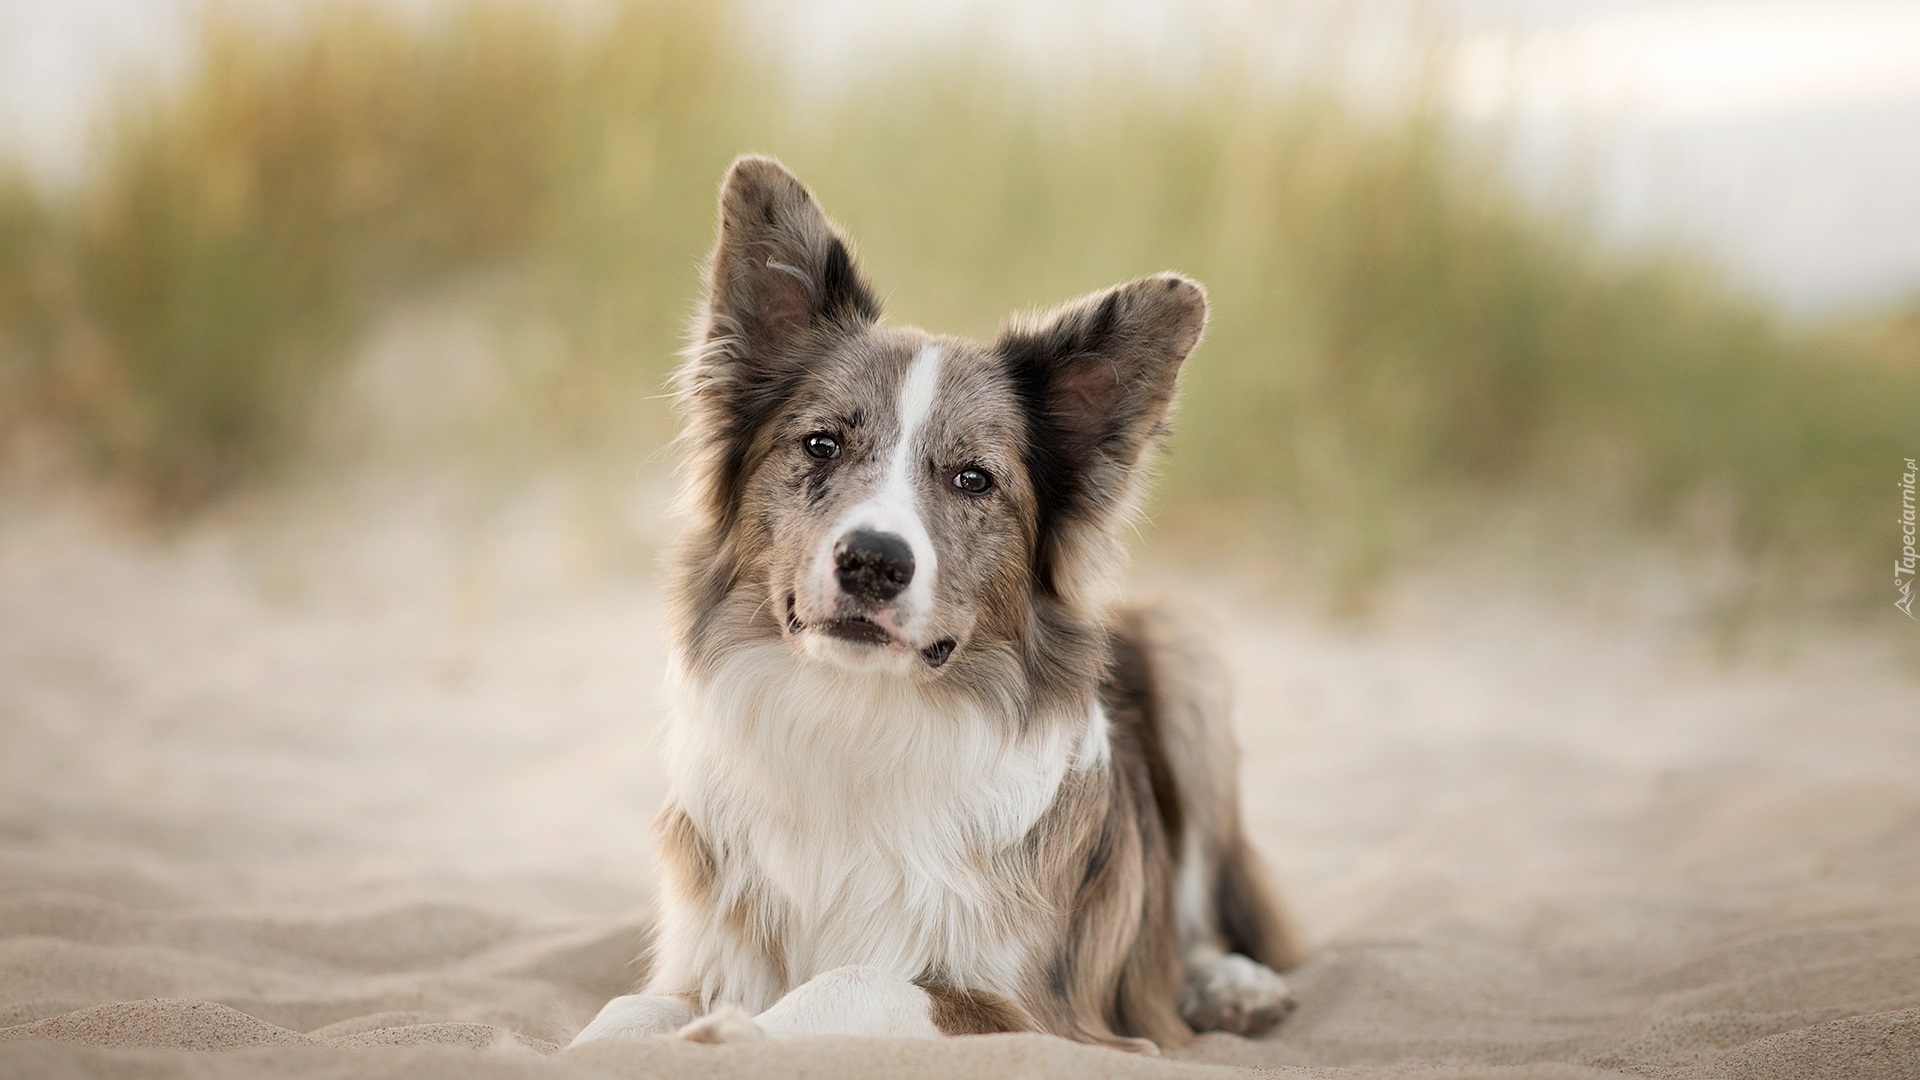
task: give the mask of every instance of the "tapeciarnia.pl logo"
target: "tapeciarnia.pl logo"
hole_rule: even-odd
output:
[[[1916,513],[1915,490],[1917,468],[1915,459],[1904,459],[1905,470],[1901,477],[1902,509],[1900,521],[1903,537],[1902,553],[1895,565],[1895,582],[1898,595],[1895,606],[1910,618],[1920,621],[1913,612],[1913,588],[1916,569]]]

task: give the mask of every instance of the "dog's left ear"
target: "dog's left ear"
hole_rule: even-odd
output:
[[[1207,317],[1206,291],[1195,281],[1173,273],[1139,279],[1086,297],[1043,315],[1016,320],[1001,334],[997,346],[1025,406],[1030,431],[1028,465],[1042,512],[1041,580],[1051,581],[1056,556],[1046,548],[1074,540],[1074,532],[1099,531],[1121,520],[1137,498],[1141,458],[1164,429],[1179,370],[1201,337]]]

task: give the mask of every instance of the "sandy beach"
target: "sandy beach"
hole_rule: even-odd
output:
[[[610,546],[575,528],[565,496],[519,498],[476,518],[455,498],[225,517],[168,537],[136,536],[76,500],[37,494],[0,504],[0,1075],[614,1077],[1114,1076],[1920,1077],[1920,685],[1865,649],[1816,640],[1786,658],[1721,664],[1690,634],[1647,616],[1583,611],[1460,582],[1405,590],[1376,622],[1348,628],[1163,563],[1142,578],[1173,583],[1219,614],[1236,669],[1250,827],[1314,947],[1293,980],[1300,1008],[1267,1039],[1208,1036],[1164,1059],[1135,1058],[1028,1035],[926,1042],[829,1039],[735,1047],[618,1041],[557,1051],[607,997],[631,988],[648,928],[649,823],[663,786],[655,748],[662,657],[647,535]]]

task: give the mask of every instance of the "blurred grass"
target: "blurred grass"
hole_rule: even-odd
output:
[[[695,266],[710,238],[713,186],[735,152],[766,149],[789,160],[852,229],[896,319],[984,335],[1008,309],[1062,299],[1134,274],[1176,267],[1208,282],[1216,311],[1208,341],[1190,369],[1162,518],[1218,523],[1310,551],[1336,604],[1360,605],[1393,565],[1440,534],[1471,537],[1488,504],[1521,501],[1569,529],[1596,527],[1724,546],[1753,567],[1837,567],[1838,596],[1879,597],[1894,465],[1917,450],[1920,356],[1910,317],[1828,328],[1795,326],[1680,255],[1607,252],[1577,223],[1530,208],[1501,177],[1496,151],[1463,141],[1420,99],[1394,115],[1363,114],[1311,85],[1280,93],[1224,55],[1207,78],[1171,90],[1114,72],[1053,93],[973,45],[865,75],[843,92],[805,106],[720,7],[631,2],[584,24],[523,7],[473,4],[421,23],[337,4],[276,27],[218,14],[203,25],[199,66],[177,92],[126,97],[109,119],[98,164],[78,191],[44,194],[19,181],[0,184],[0,389],[13,404],[0,421],[66,431],[102,472],[172,514],[288,474],[312,448],[314,421],[377,318],[417,298],[465,289],[511,340],[546,342],[500,352],[517,418],[532,445],[627,452],[664,443],[670,423],[655,399],[696,292]]]

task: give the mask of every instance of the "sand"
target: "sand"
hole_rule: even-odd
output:
[[[1220,579],[1159,572],[1222,614],[1239,678],[1249,820],[1315,949],[1295,978],[1299,1011],[1266,1040],[1210,1036],[1164,1059],[1135,1058],[1029,1035],[925,1043],[825,1038],[736,1048],[622,1041],[557,1051],[606,997],[629,989],[648,926],[648,821],[662,791],[655,742],[661,649],[646,530],[586,529],[564,491],[482,505],[399,490],[343,509],[256,508],[167,537],[136,537],[74,499],[11,495],[0,506],[0,1076],[817,1077],[930,1076],[1203,1077],[1920,1077],[1920,686],[1869,645],[1824,639],[1783,658],[1717,664],[1688,630],[1640,610],[1576,610],[1519,585],[1457,580],[1398,591],[1376,623],[1343,628]]]

